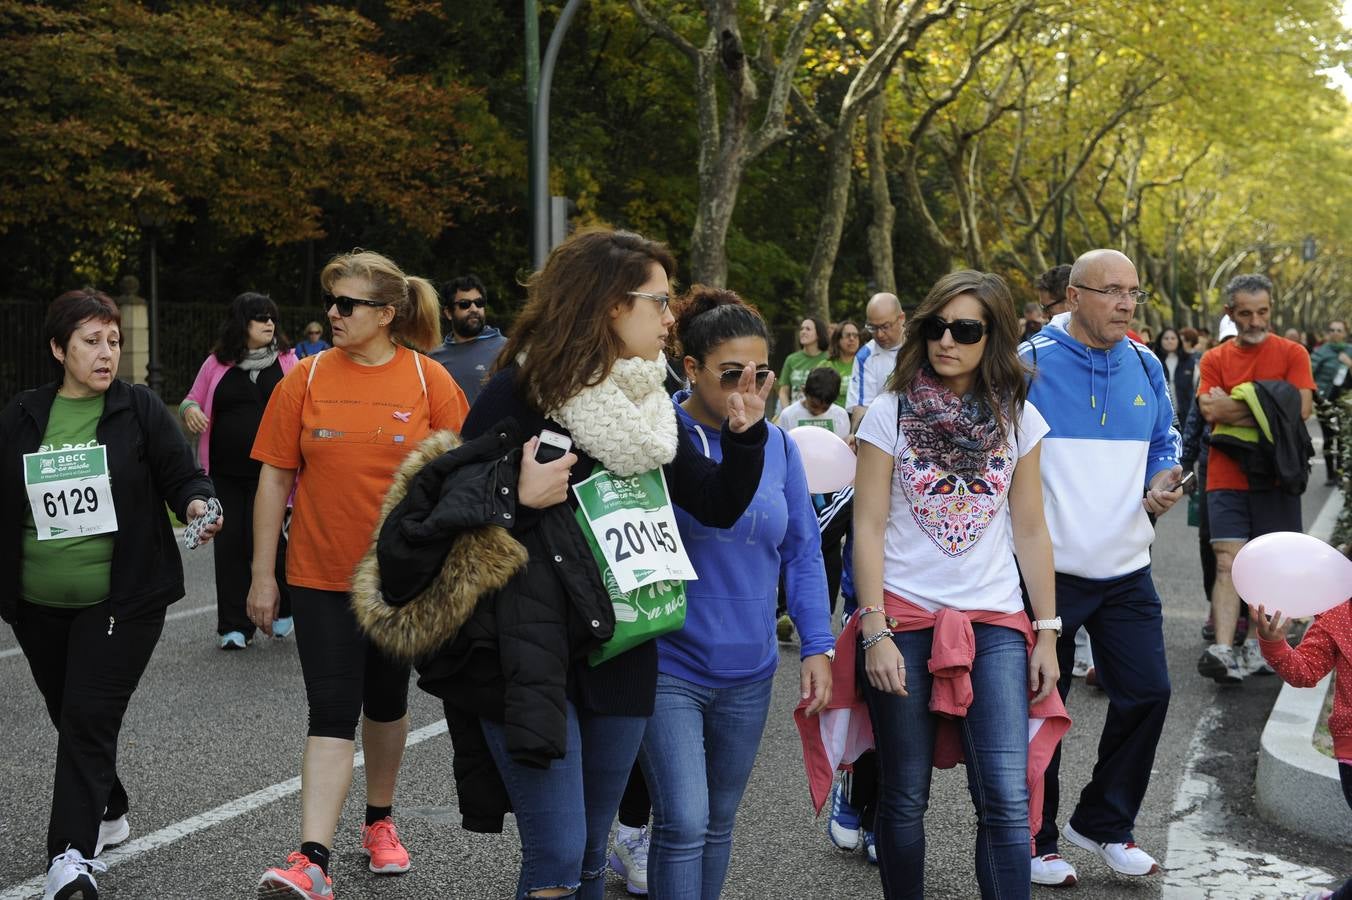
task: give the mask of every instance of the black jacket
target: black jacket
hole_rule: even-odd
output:
[[[656,646],[651,641],[593,668],[585,658],[614,632],[614,612],[570,503],[541,510],[505,506],[503,489],[514,492],[521,445],[544,426],[566,435],[566,428],[546,419],[518,396],[510,370],[497,374],[483,390],[461,432],[467,443],[429,465],[434,482],[410,484],[405,509],[390,508],[391,517],[401,519],[387,534],[375,556],[410,575],[391,580],[389,599],[401,600],[426,577],[430,562],[416,559],[415,544],[426,539],[429,556],[438,552],[434,533],[463,536],[441,545],[443,577],[429,588],[438,592],[448,569],[470,570],[464,559],[490,555],[463,542],[464,530],[474,526],[466,509],[477,509],[483,525],[509,523],[510,537],[524,548],[530,561],[512,574],[503,588],[477,597],[472,612],[448,642],[418,663],[420,687],[443,699],[455,752],[454,770],[464,828],[477,831],[500,832],[504,815],[511,807],[480,730],[479,719],[502,721],[511,758],[525,765],[544,766],[565,754],[567,703],[594,713],[635,716],[651,715],[656,681]],[[722,466],[704,458],[680,429],[677,458],[665,468],[674,501],[708,524],[725,528],[741,517],[759,485],[767,429],[763,423],[738,436],[724,428]],[[580,458],[572,470],[574,483],[590,476],[595,461],[575,449]],[[428,510],[430,497],[441,498]]]
[[[1269,490],[1278,488],[1291,495],[1302,495],[1308,482],[1314,450],[1308,430],[1301,416],[1301,391],[1284,380],[1261,380],[1253,382],[1255,394],[1273,434],[1270,442],[1259,428],[1257,444],[1243,441],[1229,434],[1212,432],[1210,445],[1235,459],[1248,477],[1251,490]]]
[[[119,525],[114,537],[109,599],[113,619],[129,619],[169,606],[184,595],[182,565],[165,503],[184,521],[191,500],[216,496],[212,482],[193,460],[191,449],[164,405],[148,388],[114,380],[105,395],[104,410],[96,429],[97,438],[107,449],[111,488]],[[22,455],[38,450],[46,430],[57,387],[54,383],[18,394],[0,414],[0,588],[0,617],[12,624],[21,595],[23,527],[29,504],[23,478]],[[230,510],[223,511],[228,523]]]

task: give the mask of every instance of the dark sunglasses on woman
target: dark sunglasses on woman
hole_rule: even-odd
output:
[[[250,317],[252,322],[274,324],[277,318],[270,314],[258,314]]]
[[[389,304],[377,301],[325,294],[322,303],[325,316],[331,307],[336,305],[339,315],[344,318],[352,316],[356,304],[375,308],[381,308]]]
[[[722,370],[719,374],[719,384],[721,389],[725,391],[737,389],[744,370],[742,368]],[[755,385],[757,389],[762,388],[768,377],[773,373],[768,369],[757,369],[755,375]]]
[[[985,324],[979,320],[960,319],[949,322],[934,316],[924,319],[920,324],[920,334],[925,340],[937,341],[942,339],[945,331],[950,332],[956,343],[968,345],[978,343],[985,334]]]

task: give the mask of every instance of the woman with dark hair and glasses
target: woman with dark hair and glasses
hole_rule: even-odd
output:
[[[46,898],[98,897],[94,874],[107,868],[95,858],[104,848],[127,840],[129,797],[117,774],[118,738],[123,716],[161,634],[168,606],[184,595],[183,569],[165,505],[189,523],[203,517],[215,492],[165,405],[148,389],[115,379],[121,352],[119,307],[103,293],[87,289],[61,294],[47,311],[43,337],[58,367],[55,382],[16,395],[0,416],[0,618],[11,625],[58,733],[51,811],[47,831]],[[225,520],[224,516],[201,531],[201,541],[211,540]]]
[[[863,331],[862,327],[856,320],[846,319],[836,324],[832,330],[828,354],[828,364],[840,375],[840,387],[836,404],[845,409],[847,399],[848,385],[853,369],[854,360],[863,343],[862,335]]]
[[[512,538],[528,550],[527,566],[489,600],[478,604],[457,638],[421,670],[420,686],[443,698],[455,751],[459,801],[466,828],[500,832],[504,812],[513,810],[522,847],[517,897],[603,897],[609,831],[653,708],[658,674],[658,645],[646,631],[592,656],[615,637],[621,613],[626,625],[636,622],[635,592],[619,592],[619,558],[645,560],[644,579],[654,574],[646,560],[689,571],[671,506],[679,506],[705,525],[730,528],[743,516],[760,480],[767,431],[763,414],[775,380],[746,364],[730,380],[725,419],[714,435],[723,459],[717,464],[692,441],[663,385],[668,372],[663,350],[675,320],[669,306],[674,260],[666,247],[632,232],[599,230],[576,234],[556,248],[528,284],[528,300],[462,432],[465,441],[530,438],[509,448],[518,473],[509,521]],[[623,536],[619,526],[602,533],[592,517],[617,504],[631,543],[603,567],[586,536]],[[646,580],[635,591],[672,598],[685,578]],[[646,497],[664,529],[654,532],[633,505]],[[539,448],[556,450],[552,457],[536,458]]]
[[[178,408],[188,431],[199,436],[198,461],[214,480],[222,507],[231,513],[234,527],[217,541],[214,564],[217,599],[217,633],[221,650],[243,650],[253,638],[255,629],[247,614],[246,603],[250,586],[249,567],[253,550],[253,506],[261,464],[249,457],[265,409],[275,387],[296,363],[296,356],[277,324],[277,305],[266,295],[251,292],[238,295],[230,305],[214,347],[200,368],[195,381]],[[273,637],[285,637],[291,630],[289,596],[283,593],[281,613],[273,628]],[[284,584],[284,536],[278,555],[277,583]]]
[[[463,393],[445,369],[421,355],[440,344],[439,307],[435,289],[424,279],[408,276],[388,258],[366,250],[335,256],[320,273],[323,304],[336,347],[301,361],[274,390],[258,430],[251,455],[262,464],[254,508],[254,541],[247,614],[264,633],[272,633],[280,612],[281,585],[277,578],[277,551],[289,497],[294,494],[295,515],[289,528],[286,570],[308,707],[307,737],[302,761],[300,842],[282,867],[268,868],[258,884],[258,897],[332,898],[328,863],[341,811],[352,781],[356,726],[361,719],[366,766],[366,811],[360,846],[375,874],[398,874],[410,869],[409,855],[398,838],[392,816],[394,793],[408,731],[407,698],[410,665],[383,655],[360,630],[349,602],[353,573],[370,540],[384,498],[404,457],[433,431],[459,430],[469,409]]]
[[[1048,425],[1026,398],[1025,371],[1015,351],[1019,337],[1013,302],[1002,278],[964,269],[939,280],[915,312],[886,390],[870,407],[859,429],[854,521],[855,578],[860,608],[842,636],[852,647],[857,639],[859,670],[876,740],[879,775],[876,844],[886,898],[919,898],[924,895],[925,817],[933,765],[953,763],[946,747],[963,755],[977,818],[976,875],[982,898],[1030,896],[1030,771],[1041,772],[1064,728],[1032,729],[1040,740],[1030,749],[1030,715],[1064,722],[1057,697],[1056,610],[1050,539],[1043,513],[1038,454]],[[1030,623],[1020,593],[1021,570],[1037,621]]]
[[[750,776],[769,711],[774,674],[779,661],[774,616],[782,572],[788,612],[801,637],[799,680],[809,716],[823,709],[831,697],[830,657],[834,656],[827,585],[815,512],[798,448],[779,428],[771,428],[755,493],[747,512],[730,527],[709,527],[678,507],[676,519],[700,578],[689,585],[685,628],[659,639],[656,707],[646,729],[640,756],[654,806],[652,848],[647,871],[649,891],[657,898],[717,898],[721,893],[729,863],[736,812]],[[759,314],[731,290],[696,286],[691,290],[677,324],[677,336],[690,389],[677,394],[679,425],[702,454],[718,463],[723,458],[718,436],[745,367],[755,365],[759,378],[769,377],[767,329]]]

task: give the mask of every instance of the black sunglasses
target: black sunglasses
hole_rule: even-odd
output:
[[[472,306],[481,309],[485,308],[486,302],[483,298],[474,299],[458,300],[454,301],[456,308],[462,311],[467,310]]]
[[[352,316],[356,304],[376,308],[381,308],[390,304],[377,301],[325,294],[323,300],[323,310],[326,315],[330,308],[336,305],[339,315],[344,318]]]
[[[945,331],[950,332],[955,342],[968,345],[979,343],[986,331],[985,323],[977,320],[960,319],[949,322],[935,316],[924,319],[920,324],[920,333],[926,340],[937,341],[942,339]]]
[[[267,323],[271,324],[276,322],[276,317],[270,314],[258,314],[250,317],[251,321],[259,323]]]
[[[719,385],[722,390],[729,391],[737,388],[744,370],[740,368],[723,370],[719,374]],[[773,373],[768,369],[757,369],[755,375],[755,385],[758,389],[763,387],[767,379]],[[701,366],[707,371],[714,371],[706,367]]]

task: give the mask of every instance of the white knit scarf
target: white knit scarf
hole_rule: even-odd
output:
[[[655,362],[636,357],[617,360],[608,376],[595,386],[586,388],[547,414],[569,431],[576,446],[616,475],[625,476],[640,474],[672,462],[677,450],[677,424],[672,402],[664,388],[666,357],[660,356]]]

